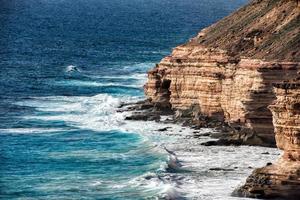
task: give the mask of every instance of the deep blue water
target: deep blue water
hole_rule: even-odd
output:
[[[96,0],[0,0],[0,147],[0,199],[137,199],[154,198],[162,195],[162,185],[154,187],[143,185],[141,177],[148,173],[163,174],[167,155],[157,148],[157,142],[163,138],[148,138],[142,133],[147,131],[147,127],[132,127],[136,125],[123,121],[123,115],[114,111],[122,101],[133,101],[143,97],[142,86],[146,79],[145,72],[170,53],[172,48],[186,41],[200,30],[221,18],[247,2],[247,0]]]

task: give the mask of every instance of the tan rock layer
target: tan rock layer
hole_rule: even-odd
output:
[[[254,134],[258,136],[267,143],[274,143],[273,125],[271,112],[267,108],[275,98],[272,88],[272,84],[278,82],[295,78],[300,65],[299,63],[291,62],[270,62],[259,60],[242,58],[238,60],[227,55],[226,51],[198,46],[190,46],[184,45],[175,48],[171,56],[164,58],[155,68],[148,72],[148,81],[145,87],[145,93],[152,101],[167,105],[171,104],[172,108],[182,110],[189,109],[191,106],[198,105],[202,114],[225,121],[234,126],[247,128]]]
[[[275,133],[277,146],[284,151],[283,156],[276,163],[254,171],[252,175],[247,179],[246,184],[237,191],[240,195],[251,197],[259,197],[263,198],[280,197],[283,199],[300,199],[300,82],[283,83],[275,85],[275,91],[277,98],[276,103],[269,107],[273,114],[273,120],[275,128]]]
[[[246,130],[246,134],[251,135],[252,141],[245,144],[274,144],[274,126],[275,126],[276,139],[278,147],[284,150],[284,155],[277,163],[257,170],[247,179],[247,183],[238,191],[239,194],[254,197],[282,197],[286,199],[300,199],[299,193],[300,189],[299,184],[300,171],[299,150],[300,104],[299,87],[300,83],[296,82],[277,85],[276,94],[278,98],[277,103],[270,107],[273,113],[267,108],[276,98],[272,88],[272,84],[296,78],[300,65],[300,13],[299,0],[253,0],[249,4],[202,31],[187,43],[174,49],[171,55],[165,58],[152,70],[148,74],[148,81],[145,87],[145,93],[151,101],[160,106],[180,110],[195,108],[198,113],[192,112],[195,116],[205,115],[228,123],[235,128]],[[272,113],[274,124],[272,122]]]

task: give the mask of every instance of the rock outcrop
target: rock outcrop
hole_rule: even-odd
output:
[[[242,196],[264,198],[274,198],[289,199],[293,200],[300,199],[300,81],[296,81],[294,82],[275,84],[275,91],[277,98],[276,103],[270,106],[269,107],[273,114],[273,120],[275,128],[275,134],[277,146],[284,151],[283,155],[275,164],[271,164],[265,167],[255,170],[251,176],[247,179],[246,184],[237,190],[237,194]]]
[[[218,124],[223,127],[232,129],[229,139],[225,138],[203,145],[220,144],[242,144],[270,146],[275,145],[275,138],[278,147],[284,151],[283,156],[274,164],[269,163],[266,167],[255,170],[247,180],[245,185],[238,189],[235,193],[241,196],[264,198],[300,199],[300,81],[287,82],[297,78],[300,67],[300,0],[253,0],[249,4],[227,17],[200,32],[197,36],[185,44],[175,48],[170,56],[166,57],[153,69],[148,72],[148,81],[144,88],[149,102],[157,108],[162,109],[171,109],[175,111],[175,118],[191,118],[193,122],[198,122],[213,121],[213,125]]]
[[[200,113],[220,120],[224,120],[236,128],[248,129],[252,139],[259,140],[259,143],[274,143],[273,125],[271,112],[266,107],[271,104],[275,97],[271,89],[272,83],[295,78],[299,65],[292,62],[270,62],[252,59],[246,59],[236,60],[232,59],[222,51],[195,47],[178,47],[173,51],[172,55],[163,59],[157,67],[148,73],[148,82],[145,88],[146,95],[154,101],[167,106],[170,103],[174,109],[181,110],[186,110],[193,106],[198,105]],[[252,135],[255,134],[255,139]]]
[[[278,147],[284,151],[283,156],[274,164],[269,163],[266,167],[255,170],[247,180],[245,185],[238,189],[235,193],[241,196],[264,198],[300,199],[300,81],[286,82],[297,78],[300,67],[300,5],[299,0],[254,0],[246,6],[202,31],[187,43],[175,48],[170,56],[166,57],[153,69],[148,72],[148,81],[144,88],[150,103],[158,108],[172,108],[175,112],[177,117],[190,117],[194,121],[201,121],[204,117],[222,122],[221,127],[225,124],[234,129],[234,141],[239,141],[231,143],[225,140],[224,144],[243,144],[271,146],[275,144],[275,138]],[[272,90],[274,83],[281,83],[275,85],[275,90]]]
[[[180,111],[196,108],[195,112],[191,112],[194,119],[204,115],[227,123],[240,132],[244,144],[254,144],[270,146],[275,144],[274,131],[271,112],[267,107],[276,99],[272,89],[272,83],[296,78],[300,65],[300,8],[297,0],[255,0],[248,5],[213,25],[201,31],[195,38],[191,39],[188,43],[175,48],[170,56],[166,57],[153,69],[148,72],[148,81],[145,87],[145,93],[151,102]]]

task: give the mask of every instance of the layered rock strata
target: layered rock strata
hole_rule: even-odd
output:
[[[269,107],[273,114],[273,119],[275,130],[276,143],[278,147],[284,151],[283,155],[275,164],[271,164],[265,167],[255,170],[251,176],[247,179],[246,184],[237,191],[237,194],[248,197],[269,198],[274,198],[289,199],[293,200],[300,199],[300,81],[278,84],[275,85],[275,91],[277,98],[276,103],[270,106]]]
[[[153,69],[148,72],[148,81],[144,87],[149,103],[160,109],[171,109],[175,111],[176,118],[191,118],[195,122],[208,119],[221,122],[220,126],[228,125],[233,129],[230,140],[227,139],[220,144],[232,144],[231,140],[238,141],[232,143],[237,144],[263,145],[268,146],[275,145],[275,134],[277,146],[284,151],[283,156],[274,164],[269,163],[266,167],[255,170],[247,180],[245,185],[236,191],[238,195],[263,198],[300,199],[300,81],[290,82],[284,82],[295,79],[300,68],[300,5],[299,0],[253,0],[249,4],[202,31],[187,43],[175,48],[170,56],[166,57]],[[275,85],[275,90],[272,89],[274,83],[283,82]],[[273,103],[277,95],[277,102]]]
[[[167,106],[171,104],[173,109],[180,110],[185,110],[196,105],[199,107],[199,113],[227,122],[237,128],[248,129],[251,137],[255,134],[255,140],[259,140],[259,143],[274,143],[273,125],[271,112],[267,108],[275,98],[274,94],[271,89],[272,83],[295,78],[300,65],[294,62],[274,62],[242,58],[239,60],[234,59],[221,50],[213,49],[209,49],[197,46],[181,46],[174,49],[172,55],[165,58],[152,70],[148,72],[148,81],[145,87],[145,93],[152,101]]]
[[[242,130],[244,144],[275,145],[271,111],[267,108],[275,98],[272,88],[272,83],[294,79],[300,66],[300,15],[298,2],[294,0],[256,0],[215,24],[201,31],[195,38],[191,39],[188,43],[175,48],[170,56],[165,57],[156,67],[148,72],[148,81],[145,87],[145,93],[150,101],[165,108],[169,107],[179,111],[197,108],[192,117],[196,120],[200,116],[204,115],[217,120],[226,122],[237,130]]]

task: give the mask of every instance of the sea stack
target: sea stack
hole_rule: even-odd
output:
[[[259,169],[255,170],[247,180],[245,185],[240,188],[237,193],[242,196],[264,198],[269,198],[276,197],[293,200],[300,199],[300,83],[299,79],[294,81],[288,82],[273,85],[277,98],[276,102],[269,107],[273,115],[273,121],[275,129],[275,137],[277,146],[284,151],[283,155],[275,164],[271,164]]]
[[[200,116],[205,116],[210,119],[217,120],[225,123],[235,130],[232,139],[239,140],[241,144],[268,146],[275,146],[274,127],[272,121],[272,114],[268,107],[276,98],[271,84],[296,78],[300,65],[300,13],[299,0],[254,0],[244,7],[207,28],[203,29],[199,34],[188,42],[175,48],[170,56],[165,57],[161,62],[148,72],[148,80],[144,88],[147,96],[151,102],[161,105],[170,106],[180,117],[182,113],[190,113],[190,117],[196,122]],[[184,112],[191,109],[193,112]]]

